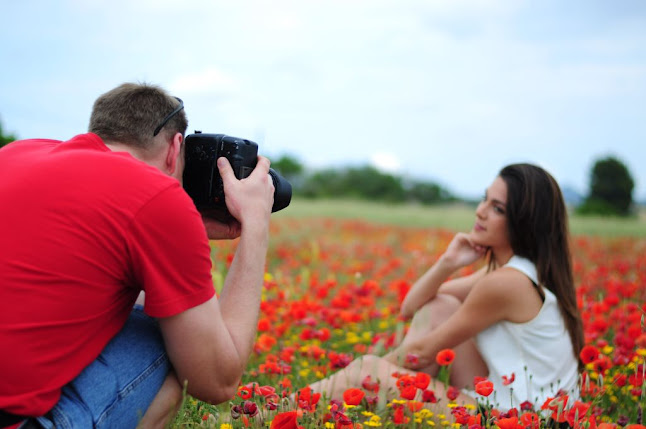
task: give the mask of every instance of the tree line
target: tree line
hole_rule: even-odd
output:
[[[300,161],[288,154],[272,160],[272,168],[289,180],[293,188],[293,194],[307,198],[347,198],[373,200],[395,203],[417,203],[426,205],[462,201],[446,188],[434,182],[406,178],[383,172],[371,166],[328,168],[313,171],[307,170]],[[590,173],[590,190],[583,203],[576,208],[577,213],[585,215],[592,214],[612,216],[628,216],[634,213],[634,206],[632,194],[634,187],[634,181],[626,165],[615,157],[607,157],[596,161]],[[14,135],[5,132],[0,120],[0,148],[18,138]]]
[[[424,204],[446,203],[459,200],[449,190],[436,183],[403,178],[399,176],[383,172],[369,165],[352,167],[326,168],[314,171],[307,170],[296,158],[289,156],[284,156],[272,160],[272,167],[292,183],[293,194],[308,198],[346,198],[375,200],[394,203],[413,202]]]
[[[459,201],[464,201],[454,195],[447,189],[436,183],[406,179],[380,171],[372,166],[337,168],[326,168],[321,170],[310,172],[296,159],[290,156],[283,156],[272,161],[272,167],[292,183],[294,194],[310,198],[352,198],[376,200],[388,202],[414,202],[424,204],[436,204]],[[596,161],[590,173],[590,190],[584,201],[575,208],[577,213],[583,215],[628,216],[634,213],[633,193],[634,181],[626,165],[615,157],[610,156]]]

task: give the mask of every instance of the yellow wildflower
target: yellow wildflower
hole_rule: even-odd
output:
[[[433,412],[428,409],[424,408],[415,413],[415,416],[418,416],[422,418],[430,418],[434,416]]]
[[[307,369],[307,368],[299,371],[299,375],[304,378],[305,377],[307,377],[310,373],[310,369]]]
[[[381,427],[382,425],[380,417],[376,415],[372,415],[372,417],[364,423],[365,426],[374,427]]]

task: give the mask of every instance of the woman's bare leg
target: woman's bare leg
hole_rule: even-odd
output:
[[[418,310],[411,322],[409,330],[402,343],[402,346],[413,340],[426,335],[450,317],[459,307],[462,303],[456,297],[446,294],[438,294],[435,298]],[[472,388],[474,376],[487,376],[488,370],[475,344],[475,340],[471,339],[453,348],[456,356],[451,366],[450,383],[459,388]],[[433,376],[437,376],[440,365],[434,364],[422,370]],[[393,351],[384,357],[391,362],[396,364]]]
[[[364,378],[370,374],[372,381],[378,381],[380,385],[379,394],[379,405],[384,406],[386,402],[399,397],[399,391],[396,384],[397,378],[393,377],[392,373],[409,374],[414,376],[415,372],[398,366],[383,358],[373,355],[366,355],[351,362],[347,367],[324,379],[310,385],[313,391],[321,393],[325,398],[343,400],[343,392],[349,388],[360,388]],[[449,415],[451,410],[447,406],[446,387],[441,383],[435,380],[429,387],[441,401],[437,404],[424,404],[433,411]],[[456,401],[459,405],[476,405],[476,400],[461,392]]]

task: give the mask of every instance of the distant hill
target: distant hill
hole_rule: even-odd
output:
[[[576,206],[580,205],[583,201],[585,197],[578,192],[578,191],[573,188],[569,186],[563,186],[561,189],[566,205],[571,206]]]

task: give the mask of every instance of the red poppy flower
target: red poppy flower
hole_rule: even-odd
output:
[[[266,332],[270,330],[271,326],[271,325],[270,321],[266,318],[263,318],[258,321],[258,326],[257,330],[260,332]]]
[[[394,412],[393,418],[393,422],[396,424],[406,424],[410,421],[409,417],[405,416],[403,407],[398,407]]]
[[[432,403],[436,403],[439,401],[438,400],[435,395],[434,391],[430,390],[423,390],[422,395],[422,400],[423,402]]]
[[[584,364],[588,364],[591,363],[596,360],[599,355],[599,352],[597,348],[591,345],[585,345],[581,350],[579,355],[581,360]]]
[[[277,414],[272,421],[270,429],[298,429],[297,420],[297,411],[289,411]]]
[[[378,381],[372,381],[372,377],[368,374],[362,381],[362,388],[370,392],[377,393],[379,392],[379,389],[380,385]]]
[[[539,415],[533,412],[524,412],[520,417],[520,422],[525,428],[534,429],[538,429],[540,426],[540,419]]]
[[[405,360],[405,361],[407,365],[415,367],[416,366],[419,364],[419,356],[415,354],[407,354]]]
[[[503,385],[507,386],[515,381],[515,373],[512,373],[509,377],[504,375],[502,377]]]
[[[487,378],[485,377],[478,376],[474,376],[473,382],[473,386],[477,385],[479,382],[487,380]]]
[[[455,420],[455,423],[462,425],[466,425],[469,421],[471,416],[470,415],[466,408],[462,406],[459,406],[452,409],[451,412]]]
[[[524,429],[523,425],[518,423],[518,417],[514,416],[514,417],[498,419],[496,422],[496,426],[501,429]]]
[[[252,396],[252,388],[245,386],[240,386],[238,389],[237,395],[242,399],[246,400],[251,398]]]
[[[396,383],[396,385],[400,390],[404,388],[404,387],[411,386],[415,384],[413,376],[408,374],[399,374]]]
[[[636,373],[638,374],[631,374],[628,378],[628,382],[633,386],[637,387],[641,387],[644,382],[644,376],[640,373]]]
[[[532,403],[529,401],[525,401],[520,404],[520,409],[523,411],[533,411],[533,403]]]
[[[614,378],[614,382],[618,387],[622,387],[626,385],[628,378],[629,377],[625,374],[616,374]]]
[[[417,388],[413,385],[403,387],[400,391],[400,394],[401,398],[411,400],[415,398],[417,392]]]
[[[250,417],[254,417],[259,413],[259,409],[257,404],[255,402],[249,401],[244,401],[243,406],[243,413],[250,416]]]
[[[577,400],[567,411],[566,419],[568,423],[571,427],[582,427],[583,422],[589,422],[587,418],[587,413],[590,408],[590,404],[584,403]]]
[[[297,397],[298,407],[307,411],[312,412],[316,410],[316,406],[321,397],[321,393],[312,393],[312,389],[308,386],[297,392]]]
[[[490,395],[493,391],[493,384],[492,382],[488,380],[483,380],[485,381],[480,381],[477,385],[476,383],[475,389],[476,393],[485,397]]]
[[[271,395],[275,394],[276,390],[273,386],[263,385],[265,386],[257,386],[255,390],[255,392],[265,397],[271,396]]]
[[[440,351],[439,351],[436,356],[436,361],[438,364],[443,366],[450,365],[453,361],[455,357],[455,352],[451,349],[444,349]]]
[[[431,378],[429,374],[425,373],[417,373],[414,380],[415,386],[419,389],[423,390],[427,388],[430,382]]]
[[[447,390],[446,395],[449,400],[455,400],[459,396],[460,392],[461,391],[454,386],[449,386],[449,387]]]
[[[414,413],[420,411],[423,407],[423,403],[418,401],[413,400],[409,400],[406,404],[406,406],[410,411]]]
[[[551,418],[555,421],[561,423],[565,421],[566,415],[565,411],[569,400],[569,395],[561,395],[554,398],[547,398],[541,407],[542,410],[548,410],[552,411]]]
[[[343,394],[343,399],[346,404],[355,406],[360,404],[365,395],[365,394],[361,389],[355,388],[351,388],[346,390]]]

